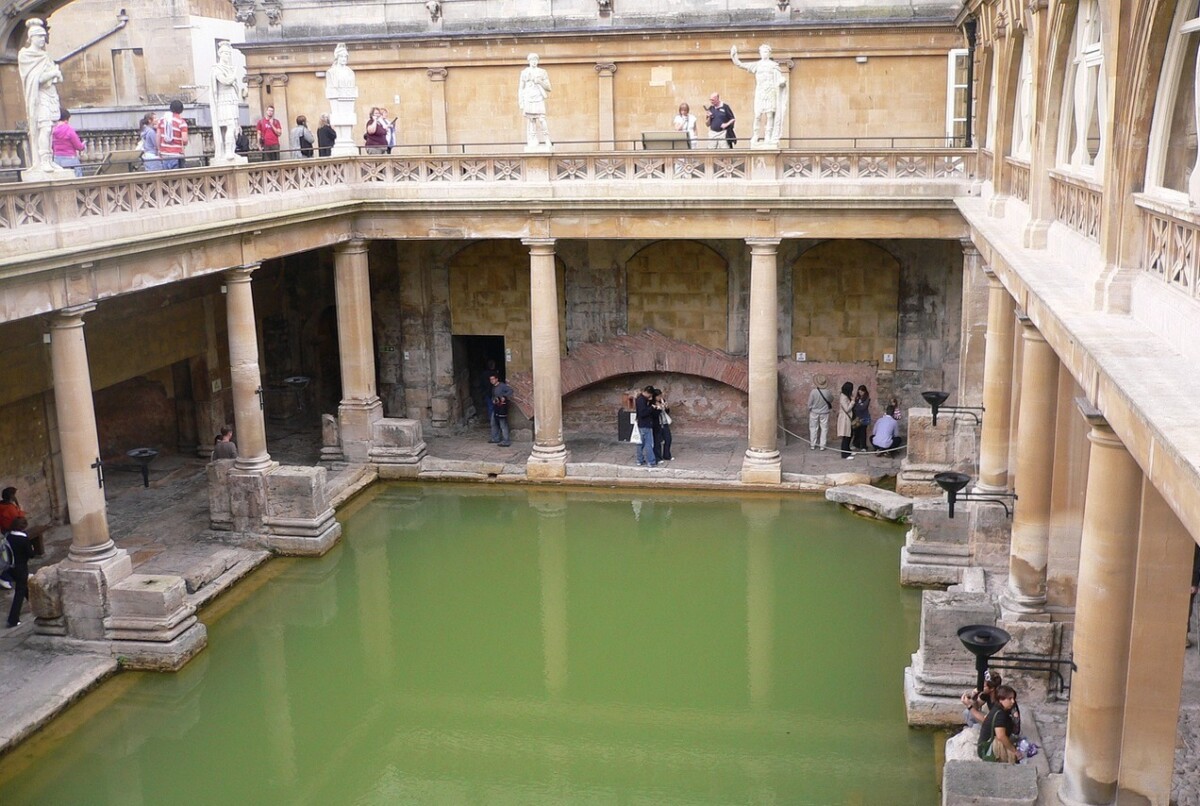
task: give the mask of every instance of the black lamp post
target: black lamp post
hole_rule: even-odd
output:
[[[1005,510],[1007,517],[1011,518],[1011,511],[1005,500],[1011,500],[1015,501],[1017,497],[1014,493],[967,493],[961,492],[970,482],[970,476],[959,472],[948,471],[938,473],[933,476],[933,481],[947,493],[948,509],[949,518],[954,519],[954,506],[957,500],[968,501],[988,502],[1000,504]]]
[[[948,406],[943,405],[950,395],[946,391],[922,391],[922,397],[932,408],[932,426],[937,427],[937,417],[939,410],[951,412],[966,412],[974,418],[977,425],[981,422],[978,412],[984,412],[984,407]]]
[[[976,690],[982,691],[985,673],[988,668],[988,662],[991,657],[1001,651],[1011,639],[1011,635],[1006,631],[998,627],[986,625],[967,625],[958,629],[957,634],[961,642],[975,657],[975,663],[977,674]]]

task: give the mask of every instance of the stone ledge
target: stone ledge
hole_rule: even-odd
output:
[[[942,787],[942,806],[1034,806],[1038,799],[1038,774],[1034,766],[993,763],[976,760],[948,760],[944,768]]]
[[[841,504],[857,512],[868,513],[877,518],[896,522],[911,515],[913,507],[913,500],[890,491],[864,484],[852,484],[832,488],[826,491],[825,498],[830,501]]]

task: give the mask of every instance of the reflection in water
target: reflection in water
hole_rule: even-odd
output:
[[[902,537],[899,529],[849,516],[836,507],[811,499],[639,493],[640,508],[622,493],[399,485],[383,488],[345,515],[345,542],[321,560],[278,561],[247,583],[244,601],[211,626],[209,650],[177,675],[121,674],[40,738],[0,762],[0,803],[272,802],[375,803],[644,801],[927,804],[935,800],[930,739],[906,729],[900,687],[907,652],[915,645],[919,596],[897,588],[895,564]]]

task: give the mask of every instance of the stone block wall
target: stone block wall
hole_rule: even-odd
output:
[[[630,333],[651,328],[671,338],[715,349],[724,349],[727,342],[728,312],[728,285],[725,261],[706,245],[693,242],[664,241],[650,245],[633,256],[627,265],[628,307],[627,320]]]

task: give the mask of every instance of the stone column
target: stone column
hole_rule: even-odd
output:
[[[1006,618],[1043,620],[1048,618],[1045,612],[1048,550],[1055,449],[1058,377],[1059,360],[1038,329],[1028,318],[1021,317],[1021,332],[1024,343],[1020,406],[1016,444],[1015,502],[1010,547],[1008,589],[1002,601]]]
[[[1142,477],[1141,470],[1100,413],[1081,400],[1080,407],[1092,428],[1088,436],[1091,443],[1078,584],[1073,655],[1079,670],[1073,674],[1064,763],[1064,778],[1059,791],[1060,800],[1069,806],[1106,806],[1115,802],[1120,762],[1134,591]],[[1182,644],[1182,635],[1174,636]]]
[[[50,323],[50,346],[56,412],[68,511],[71,523],[72,541],[68,555],[69,559],[82,563],[101,561],[115,556],[116,548],[109,534],[104,493],[100,481],[99,450],[87,352],[82,317],[94,310],[95,305],[85,304],[61,310],[52,317]]]
[[[367,243],[360,238],[335,245],[335,288],[342,395],[338,411],[340,442],[345,459],[352,462],[366,462],[371,445],[373,423],[382,417],[382,403],[377,393]]]
[[[1195,542],[1158,491],[1147,480],[1143,482],[1127,686],[1119,778],[1121,793],[1133,793],[1130,801],[1155,806],[1168,806],[1170,801],[1184,664],[1185,645],[1179,638],[1185,634],[1189,601],[1189,574]]]
[[[534,430],[534,443],[527,465],[527,476],[539,478],[564,478],[567,455],[562,428],[561,358],[554,238],[529,238],[522,241],[530,250],[530,289]]]
[[[781,480],[781,458],[777,446],[778,377],[777,294],[777,254],[780,238],[747,238],[751,253],[750,328],[748,343],[749,405],[749,444],[743,464],[741,479],[744,483],[778,484]]]
[[[263,472],[274,466],[267,449],[261,390],[256,324],[251,284],[251,274],[260,264],[255,264],[225,271],[227,318],[227,324],[235,424],[235,438],[238,448],[238,456],[235,466],[241,472]]]
[[[598,76],[599,86],[598,117],[599,125],[598,138],[600,142],[600,149],[615,150],[615,110],[613,89],[615,72],[618,66],[614,63],[601,63],[595,65],[595,70]]]
[[[445,84],[449,72],[445,67],[427,68],[427,76],[432,83],[431,92],[433,135],[434,153],[447,153],[448,137],[446,93]]]
[[[972,241],[964,238],[961,242],[963,257],[962,310],[957,403],[964,406],[982,406],[989,288],[981,255]]]
[[[993,271],[985,269],[989,283],[989,299],[983,389],[985,411],[981,431],[980,472],[977,489],[982,492],[1007,492],[1008,478],[1011,390],[1013,362],[1013,300]]]

